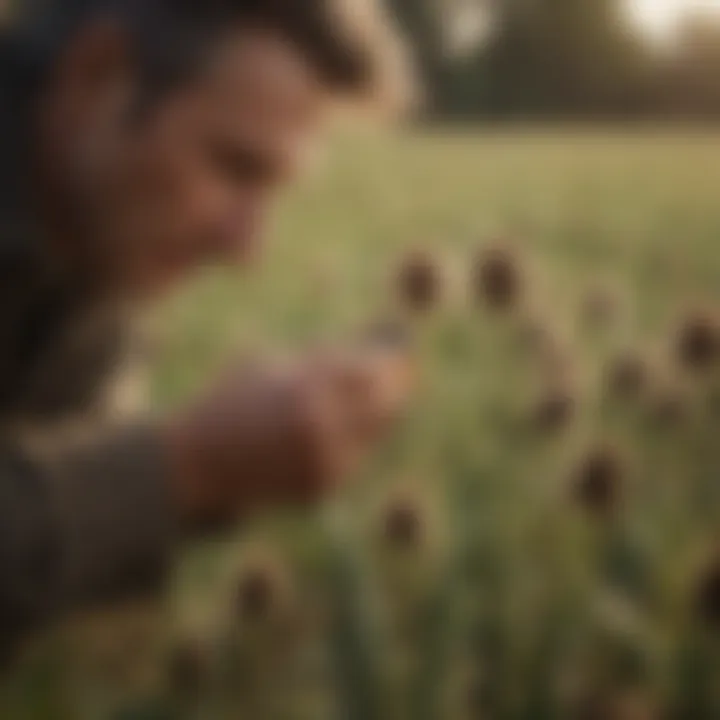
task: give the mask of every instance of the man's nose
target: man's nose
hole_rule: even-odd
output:
[[[222,262],[237,263],[245,263],[253,260],[259,252],[263,233],[265,215],[261,209],[235,209],[227,213],[217,221],[213,234],[211,252],[214,257]]]

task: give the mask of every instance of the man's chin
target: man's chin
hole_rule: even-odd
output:
[[[133,282],[125,285],[125,294],[138,301],[159,301],[168,297],[172,297],[182,290],[190,283],[207,273],[220,268],[226,268],[243,271],[257,265],[261,258],[260,246],[252,245],[241,248],[236,248],[232,255],[211,262],[187,264],[166,265],[154,272],[146,272],[138,275]]]
[[[175,296],[197,273],[190,269],[178,269],[171,270],[165,269],[161,272],[147,273],[135,278],[133,282],[125,284],[124,293],[130,300],[142,303],[157,302]]]
[[[252,266],[260,262],[263,253],[264,243],[260,234],[247,238],[241,242],[237,242],[228,248],[227,257],[227,263],[241,268]]]

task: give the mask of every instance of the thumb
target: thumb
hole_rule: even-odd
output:
[[[385,429],[387,425],[397,418],[410,396],[414,383],[414,371],[408,358],[403,354],[382,349],[373,349],[358,351],[349,361],[336,367],[334,375],[335,388],[344,411],[350,431],[364,439],[372,439]]]

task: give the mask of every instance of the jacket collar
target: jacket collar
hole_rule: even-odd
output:
[[[33,105],[38,84],[37,73],[11,37],[0,36],[0,252],[4,255],[34,255],[39,252],[39,236],[32,210],[31,189],[32,125]]]
[[[68,269],[61,269],[55,259],[51,259],[36,209],[33,182],[35,106],[39,91],[41,74],[25,44],[10,37],[0,35],[0,285],[7,284],[21,289],[24,283],[30,292],[39,286],[54,293],[60,292],[74,296],[82,293],[80,278],[68,279]]]

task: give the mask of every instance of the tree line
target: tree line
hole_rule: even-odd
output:
[[[720,120],[720,19],[697,13],[687,13],[673,35],[666,43],[652,42],[628,22],[622,0],[393,0],[393,7],[410,40],[427,93],[426,114],[441,119],[544,119],[643,119],[664,118],[709,121]],[[453,51],[451,28],[462,30],[469,18],[481,19],[476,41],[460,53]]]

